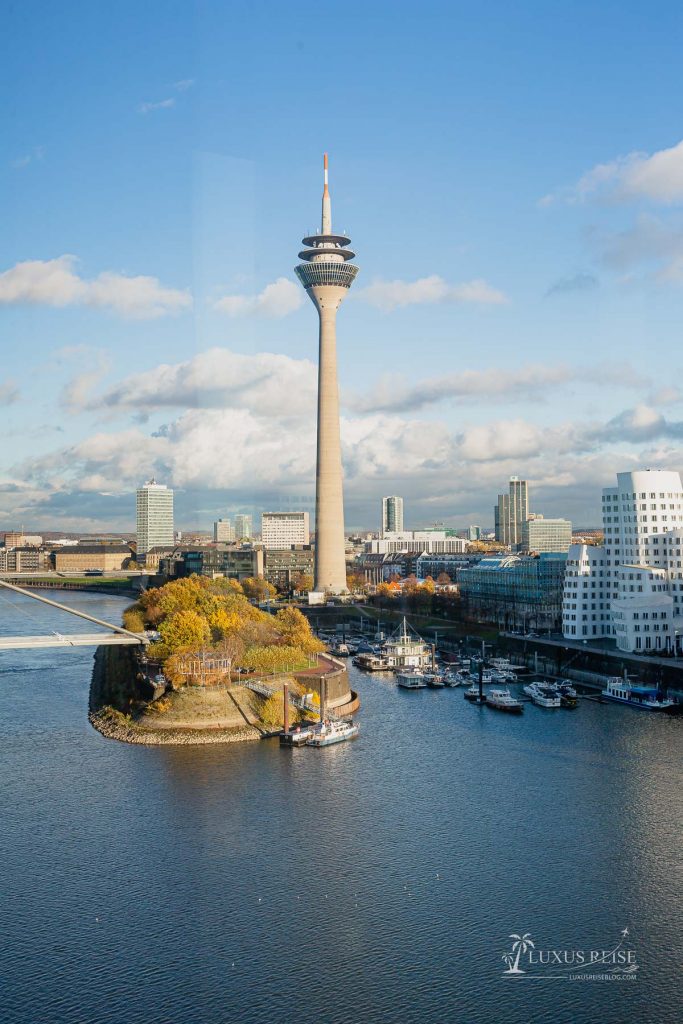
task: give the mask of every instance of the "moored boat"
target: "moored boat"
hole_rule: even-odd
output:
[[[531,697],[532,702],[540,707],[551,709],[561,707],[561,697],[555,685],[536,682],[533,682],[523,687],[524,692]]]
[[[398,686],[405,689],[411,689],[426,688],[427,683],[422,672],[415,669],[406,669],[396,672],[396,681]]]
[[[314,735],[312,727],[301,727],[300,725],[291,730],[280,734],[280,746],[291,747],[299,747],[305,745],[310,738]]]
[[[487,693],[485,699],[487,706],[499,710],[511,713],[521,714],[524,710],[522,702],[511,695],[508,688],[494,688]]]
[[[485,697],[483,694],[480,700],[480,690],[478,684],[473,684],[466,690],[465,690],[463,695],[465,699],[472,703],[485,703]]]
[[[360,727],[351,721],[338,720],[326,720],[312,730],[313,735],[307,740],[306,745],[318,748],[343,742],[358,737]]]
[[[613,677],[608,680],[606,689],[601,692],[602,699],[629,705],[639,709],[653,711],[668,711],[676,706],[674,701],[663,696],[657,688],[638,686],[629,683],[619,677]]]

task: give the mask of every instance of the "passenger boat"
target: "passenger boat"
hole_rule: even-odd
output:
[[[486,694],[485,702],[489,707],[510,713],[521,714],[524,710],[522,702],[512,696],[508,688],[494,688]]]
[[[473,703],[485,703],[485,696],[483,694],[480,702],[480,692],[478,684],[472,684],[464,693],[463,695],[465,699]]]
[[[427,683],[422,672],[415,669],[406,669],[397,672],[396,677],[397,685],[402,688],[411,689],[426,688]]]
[[[523,689],[526,694],[531,697],[533,703],[540,707],[547,708],[561,708],[561,697],[556,687],[551,684],[547,684],[536,682],[524,685]]]
[[[312,730],[313,734],[307,741],[306,745],[314,747],[323,747],[347,741],[357,737],[359,733],[359,726],[351,721],[339,720],[326,720]]]
[[[675,706],[675,702],[670,699],[663,697],[657,688],[638,686],[629,683],[619,677],[611,677],[608,681],[606,689],[602,691],[601,695],[603,699],[629,705],[638,709],[654,711],[667,711]]]

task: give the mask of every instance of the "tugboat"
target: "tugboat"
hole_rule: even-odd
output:
[[[312,736],[306,741],[306,745],[319,748],[343,742],[357,737],[359,733],[359,726],[351,721],[326,719],[312,731]]]
[[[547,708],[561,708],[561,697],[556,687],[551,684],[534,682],[524,686],[523,689],[526,694],[531,697],[533,703],[540,707]]]
[[[500,688],[489,691],[486,696],[486,704],[490,707],[499,710],[517,714],[521,714],[524,710],[523,703],[511,695],[508,688]]]
[[[405,669],[396,673],[396,680],[399,687],[407,689],[413,689],[426,688],[427,683],[422,672],[416,669]]]
[[[674,701],[664,697],[658,689],[650,687],[637,686],[629,683],[619,677],[611,677],[608,681],[606,689],[602,691],[601,695],[603,699],[625,704],[639,709],[653,711],[668,711],[676,706]]]

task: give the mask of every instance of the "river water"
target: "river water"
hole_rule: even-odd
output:
[[[672,1022],[680,1020],[682,753],[683,721],[585,701],[575,713],[527,707],[521,719],[468,705],[459,690],[403,692],[389,679],[353,674],[362,702],[360,739],[333,749],[284,751],[273,740],[220,746],[143,748],[106,740],[89,726],[86,715],[93,649],[0,652],[1,867],[3,897],[1,1019],[4,1024],[205,1024],[294,1020],[303,1024],[448,1021],[482,1024],[542,1022]],[[610,980],[568,979],[568,968],[527,967],[525,974],[503,976],[514,933],[529,933],[537,951],[613,950],[625,929],[638,972]],[[0,608],[2,634],[84,631],[77,621],[17,596]],[[124,602],[96,594],[69,593],[64,602],[117,622]]]

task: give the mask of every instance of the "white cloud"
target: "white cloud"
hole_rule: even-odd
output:
[[[426,407],[444,400],[457,400],[461,402],[480,401],[485,398],[503,402],[535,401],[544,402],[560,387],[578,382],[603,386],[609,384],[615,387],[640,388],[648,381],[627,364],[613,367],[603,364],[586,367],[553,366],[533,364],[527,366],[504,371],[497,367],[483,370],[467,370],[406,384],[405,377],[394,374],[381,377],[367,394],[359,396],[346,395],[346,404],[357,412],[387,411],[404,412]]]
[[[608,194],[611,198],[621,201],[644,199],[667,206],[683,202],[683,140],[674,146],[651,154],[635,151],[607,163],[599,164],[584,174],[574,186],[561,189],[544,197],[540,204],[547,205],[559,199],[570,203],[581,202],[597,194]]]
[[[126,411],[151,410],[166,408],[250,408],[266,418],[273,416],[297,417],[314,415],[317,383],[317,369],[309,360],[296,360],[282,354],[262,353],[246,355],[214,347],[185,362],[173,365],[163,364],[149,371],[137,373],[115,385],[103,394],[94,397],[81,374],[70,386],[70,393],[79,399],[71,404],[92,410]]]
[[[357,292],[352,294],[385,311],[389,311],[405,306],[419,304],[454,303],[470,303],[488,305],[497,305],[507,301],[503,293],[495,289],[484,280],[478,279],[458,284],[449,284],[437,274],[410,282],[401,280],[388,281],[378,280]]]
[[[300,308],[304,301],[304,292],[301,288],[285,277],[280,277],[274,282],[269,284],[259,293],[255,295],[231,295],[225,296],[215,302],[213,308],[232,317],[254,314],[259,314],[272,318],[281,318]]]
[[[0,305],[30,304],[60,307],[72,305],[83,305],[108,309],[130,319],[150,319],[181,312],[191,307],[193,301],[188,291],[166,288],[161,285],[157,278],[146,276],[129,277],[119,273],[104,272],[90,282],[82,278],[75,272],[76,258],[69,254],[50,260],[32,260],[22,262],[0,274]]]
[[[143,102],[137,108],[139,113],[144,115],[162,109],[172,108],[175,104],[175,97],[169,97],[160,101],[154,102]]]
[[[191,78],[176,81],[173,85],[174,89],[179,92],[184,92],[188,90],[193,87],[195,83],[195,79]]]

